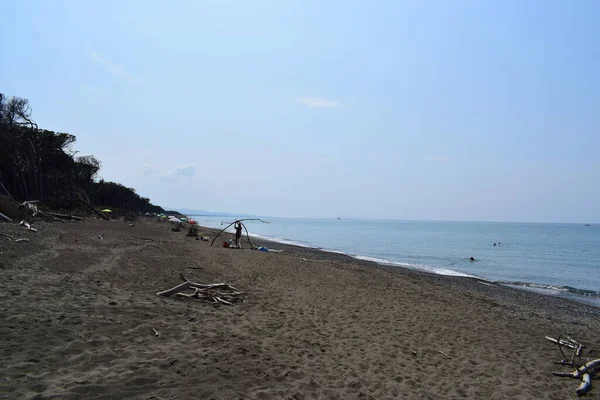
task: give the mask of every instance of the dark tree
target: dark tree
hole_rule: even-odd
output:
[[[141,197],[132,189],[116,183],[96,179],[102,163],[93,156],[75,156],[72,147],[76,139],[74,135],[40,129],[33,119],[31,108],[27,99],[16,97],[8,98],[0,92],[0,194],[7,194],[18,200],[40,200],[44,205],[57,208],[74,208],[78,199],[101,206],[138,212],[163,212],[163,209],[150,203],[149,199]]]

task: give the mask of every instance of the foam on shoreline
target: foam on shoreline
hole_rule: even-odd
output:
[[[483,277],[472,275],[459,271],[451,269],[420,264],[413,264],[389,260],[381,258],[356,254],[352,254],[342,251],[320,247],[313,244],[285,238],[272,237],[251,233],[250,237],[271,242],[311,249],[328,253],[341,254],[362,261],[372,262],[379,265],[410,269],[431,274],[444,276],[476,279],[485,282],[504,285],[516,289],[529,291],[548,296],[566,298],[594,306],[600,307],[600,292],[580,289],[568,286],[557,286],[545,284],[528,282],[494,281]],[[234,230],[228,230],[227,233],[234,233]],[[217,228],[207,227],[211,229]]]

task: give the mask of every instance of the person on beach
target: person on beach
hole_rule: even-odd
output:
[[[235,242],[236,248],[240,249],[242,248],[241,243],[242,226],[241,222],[237,222],[235,225]]]

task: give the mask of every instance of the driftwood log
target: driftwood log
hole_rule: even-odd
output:
[[[591,387],[591,378],[589,374],[585,373],[582,377],[582,382],[578,388],[576,389],[576,393],[579,397],[580,396],[586,393]]]
[[[231,285],[224,283],[203,284],[201,283],[192,282],[186,279],[183,274],[180,274],[183,283],[169,289],[156,293],[159,296],[173,296],[192,299],[207,300],[217,304],[223,304],[232,306],[236,302],[241,299],[242,292],[238,292],[236,288]],[[193,292],[189,292],[189,290],[193,290]]]
[[[5,215],[1,213],[0,214],[0,220],[7,222],[13,222],[12,219]]]
[[[33,228],[27,221],[22,220],[19,225],[23,226],[25,228],[30,231],[35,232],[37,232],[37,229]]]
[[[110,220],[110,218],[109,218],[100,211],[93,206],[82,198],[79,198],[78,201],[84,205],[89,209],[95,214],[101,218],[105,220]]]
[[[581,383],[576,390],[576,394],[580,396],[588,392],[591,388],[592,377],[600,370],[600,359],[596,359],[583,363],[575,360],[576,358],[580,360],[582,349],[586,346],[584,346],[574,339],[566,335],[566,339],[562,339],[562,335],[560,335],[558,340],[547,336],[546,339],[554,343],[558,346],[563,358],[558,364],[570,366],[577,368],[571,372],[552,372],[553,375],[561,377],[567,377],[575,379],[581,379]],[[571,361],[568,360],[563,351],[563,347],[573,350],[572,351]]]
[[[14,239],[14,237],[12,235],[1,232],[0,231],[0,236],[7,238],[10,241]]]
[[[69,220],[80,221],[84,221],[84,219],[83,218],[72,215],[68,215],[51,212],[47,212],[45,213],[53,217],[57,218],[61,220]]]

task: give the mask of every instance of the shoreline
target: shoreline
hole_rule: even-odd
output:
[[[514,288],[507,285],[475,277],[443,275],[406,267],[381,264],[374,261],[358,259],[343,252],[328,251],[324,249],[279,242],[261,237],[250,237],[255,247],[264,246],[284,250],[284,253],[297,255],[301,258],[311,257],[310,261],[343,261],[370,268],[383,270],[404,276],[416,277],[436,284],[487,297],[491,300],[510,308],[519,309],[522,315],[528,315],[532,312],[541,315],[552,316],[568,323],[581,323],[578,318],[585,318],[589,327],[597,324],[600,330],[600,307],[567,297],[554,296],[524,289],[520,287]],[[219,229],[198,225],[213,236],[220,231]],[[224,237],[233,239],[235,234],[228,232],[223,232],[219,238]],[[243,235],[242,242],[244,247],[243,251],[253,251],[247,247],[247,239]],[[218,241],[213,246],[217,247]]]
[[[36,233],[14,224],[0,224],[0,232],[30,241],[0,241],[0,346],[1,392],[8,398],[117,399],[179,398],[308,399],[477,398],[562,399],[574,396],[577,382],[555,377],[551,372],[564,368],[551,364],[562,357],[556,346],[543,338],[569,332],[586,346],[582,354],[585,359],[600,357],[600,310],[592,306],[492,284],[474,279],[443,276],[356,260],[350,256],[254,239],[254,246],[265,245],[285,250],[281,253],[228,249],[185,236],[185,232],[171,232],[171,224],[146,221],[131,226],[120,221],[86,220],[80,223],[35,223]],[[180,274],[195,282],[210,283],[224,282],[244,293],[244,301],[232,306],[215,304],[203,300],[159,296],[155,293],[181,284]],[[200,228],[201,234],[212,236],[219,230]],[[591,397],[600,389],[592,388]]]
[[[318,251],[326,254],[341,255],[349,258],[357,262],[369,263],[373,266],[405,270],[427,275],[454,278],[471,279],[485,283],[496,285],[510,289],[531,293],[536,295],[567,300],[600,309],[600,297],[585,296],[560,287],[555,289],[560,293],[549,293],[551,285],[539,283],[511,282],[495,281],[481,277],[470,275],[456,270],[456,275],[446,274],[420,269],[416,267],[412,267],[405,263],[395,262],[391,261],[385,262],[376,261],[367,256],[354,255],[341,251],[328,249],[308,244],[304,245],[291,240],[271,238],[256,234],[250,234],[252,242],[267,244],[273,244],[277,247],[283,246],[292,248],[307,249],[313,251]],[[207,230],[214,230],[216,234],[221,230],[199,224],[200,227]],[[229,235],[233,238],[233,233],[225,231],[221,235]],[[242,242],[247,242],[245,235],[243,235]],[[573,288],[577,290],[583,289]]]

